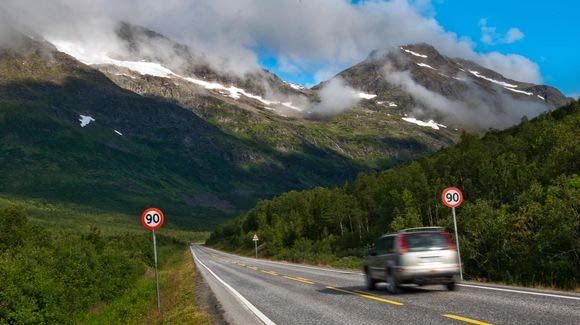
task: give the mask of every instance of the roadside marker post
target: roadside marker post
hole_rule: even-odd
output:
[[[457,250],[460,269],[460,280],[463,281],[462,265],[458,235],[456,216],[455,208],[461,205],[463,201],[463,195],[460,189],[453,187],[447,187],[442,193],[441,197],[444,205],[452,209],[452,214],[453,218],[455,235]]]
[[[154,208],[149,208],[144,211],[141,216],[141,221],[144,227],[152,232],[152,236],[154,249],[154,254],[155,276],[156,280],[157,302],[157,307],[159,313],[160,311],[160,297],[159,284],[158,271],[157,252],[156,243],[155,230],[159,228],[163,225],[164,220],[164,216],[161,210]]]
[[[257,243],[259,239],[256,233],[255,233],[252,240],[254,241],[255,247],[255,257],[258,258],[257,245]]]

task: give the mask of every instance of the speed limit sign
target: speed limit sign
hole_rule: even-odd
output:
[[[456,213],[455,208],[461,205],[463,201],[463,195],[461,191],[456,187],[449,187],[444,189],[441,196],[443,204],[452,209],[452,213],[454,226],[457,251],[458,262],[460,275],[460,279],[463,280],[463,275],[460,250],[459,241],[457,222]]]
[[[159,228],[163,225],[164,220],[164,216],[161,210],[154,208],[148,208],[142,213],[141,218],[142,223],[145,228],[152,231],[152,235],[154,252],[155,277],[156,279],[157,303],[157,308],[160,312],[160,301],[159,282],[158,278],[157,247],[156,243],[155,230]]]
[[[462,191],[455,187],[447,187],[443,192],[441,197],[444,204],[448,207],[453,208],[457,207],[461,205],[463,201],[463,196]]]
[[[160,209],[154,208],[149,208],[142,213],[141,217],[141,221],[144,227],[149,230],[153,230],[157,229],[161,227],[164,221],[164,216]]]

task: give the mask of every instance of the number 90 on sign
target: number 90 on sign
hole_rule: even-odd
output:
[[[463,201],[463,196],[462,191],[455,187],[448,187],[443,191],[442,196],[442,203],[451,208],[457,207],[461,205]]]
[[[149,208],[142,213],[141,218],[142,223],[145,228],[149,230],[153,230],[157,229],[161,227],[164,221],[164,216],[160,209],[154,208]]]

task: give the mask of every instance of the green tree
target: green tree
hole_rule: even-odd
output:
[[[402,199],[404,204],[404,208],[402,212],[397,215],[391,224],[390,227],[392,231],[398,231],[407,228],[421,227],[422,225],[420,213],[413,195],[409,190],[405,189],[402,194]]]

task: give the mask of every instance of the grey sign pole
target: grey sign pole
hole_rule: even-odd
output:
[[[460,280],[463,281],[462,265],[460,251],[458,236],[458,232],[457,225],[456,216],[455,207],[452,207],[452,212],[454,224],[455,234],[456,243],[458,256],[459,261],[460,273]]]
[[[257,245],[257,240],[254,240],[255,246],[255,258],[258,258]]]
[[[157,308],[160,313],[160,296],[159,285],[158,270],[157,253],[156,242],[155,231],[153,228],[152,233],[153,238],[154,254],[155,274],[156,280],[157,300]]]

